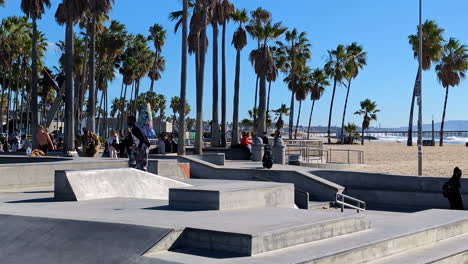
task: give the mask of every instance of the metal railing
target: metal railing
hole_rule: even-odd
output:
[[[288,146],[286,149],[286,155],[301,155],[303,162],[308,163],[330,163],[353,164],[364,164],[364,151],[358,150],[347,149],[317,148],[304,147],[294,146]]]
[[[365,202],[349,196],[345,195],[341,193],[337,193],[335,203],[340,205],[341,207],[341,212],[343,212],[345,207],[356,209],[358,214],[361,211],[366,211],[366,204]],[[345,200],[349,200],[356,203],[358,205],[353,205],[346,202],[345,201]]]

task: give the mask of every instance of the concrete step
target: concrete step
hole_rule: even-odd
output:
[[[294,208],[294,185],[287,183],[259,182],[247,181],[227,181],[220,184],[202,185],[189,187],[173,188],[169,189],[169,204],[170,208],[181,210],[226,210],[256,208]]]
[[[410,250],[374,261],[367,263],[370,264],[382,264],[405,263],[418,264],[447,263],[468,263],[468,251],[467,247],[468,243],[468,234],[464,234],[447,239],[414,249]]]
[[[223,252],[232,253],[241,256],[250,256],[286,248],[302,244],[345,235],[369,229],[371,224],[364,215],[352,214],[341,214],[325,212],[321,214],[310,214],[312,211],[294,210],[289,210],[289,214],[306,213],[310,215],[299,221],[295,220],[291,221],[291,215],[285,216],[276,216],[277,223],[273,225],[268,223],[260,228],[250,229],[246,227],[235,232],[217,229],[212,229],[186,228],[171,248],[172,250],[183,249],[203,249],[218,252]],[[264,219],[256,218],[250,218],[261,221]],[[268,217],[267,213],[262,217]]]
[[[168,260],[182,263],[227,264],[269,264],[273,263],[328,264],[340,263],[353,264],[367,263],[388,257],[401,255],[402,259],[404,254],[415,250],[427,248],[432,253],[443,252],[444,243],[448,242],[460,245],[460,251],[454,249],[454,253],[442,255],[443,259],[435,259],[434,263],[464,263],[467,254],[462,252],[462,247],[466,247],[465,237],[468,233],[468,213],[463,211],[457,212],[445,210],[429,210],[411,214],[390,214],[387,218],[386,214],[377,214],[369,217],[372,221],[372,229],[366,231],[345,235],[286,248],[257,255],[252,258],[243,257],[239,258],[218,258],[202,256],[200,252],[191,254],[191,250],[180,253],[171,251],[153,256],[159,260]],[[397,261],[392,263],[413,264],[413,261]],[[316,210],[315,212],[331,212],[327,210]],[[432,246],[437,246],[433,251]],[[298,210],[309,212],[305,210]]]
[[[309,201],[309,210],[320,209],[330,209],[330,206],[331,208],[333,202],[323,202]]]

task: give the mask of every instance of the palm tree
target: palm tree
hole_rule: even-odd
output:
[[[212,48],[213,53],[212,58],[213,62],[212,67],[212,83],[213,87],[212,104],[213,102],[212,109],[211,135],[211,146],[216,147],[220,145],[219,117],[219,104],[218,95],[219,91],[218,80],[218,34],[219,36],[218,24],[221,15],[219,6],[220,4],[219,0],[212,0],[214,6],[211,12],[210,17],[210,21],[212,28],[212,39],[213,43]]]
[[[115,0],[88,0],[88,8],[91,14],[90,32],[87,32],[89,39],[89,45],[90,49],[89,56],[89,75],[88,82],[89,80],[88,111],[88,123],[87,128],[92,132],[96,132],[95,114],[96,116],[96,103],[95,98],[96,90],[95,86],[96,82],[96,52],[95,48],[96,36],[96,23],[98,16],[108,13],[112,6]]]
[[[439,27],[435,21],[431,20],[426,20],[422,27],[422,35],[423,39],[422,48],[422,70],[430,70],[432,63],[438,62],[442,54],[443,50],[443,45],[444,39],[442,35],[445,30]],[[416,80],[414,85],[409,118],[407,145],[412,146],[413,123],[414,107],[416,95],[416,83],[420,76],[417,73]],[[419,25],[418,27],[416,35],[410,35],[408,38],[414,54],[414,58],[417,59],[419,52]]]
[[[258,26],[263,26],[270,22],[271,22],[271,13],[263,8],[259,7],[251,12],[251,19],[249,25],[245,26],[247,31],[253,39],[257,38],[256,34],[254,29]],[[258,91],[260,78],[261,77],[257,76],[256,83],[254,99],[254,108],[257,108],[258,95]],[[260,49],[261,45],[261,40],[257,39],[257,48]],[[254,125],[255,126],[257,122],[257,117],[255,114],[253,117],[254,123],[253,121]]]
[[[161,72],[165,70],[165,62],[164,57],[161,56],[162,47],[164,46],[166,37],[166,30],[164,30],[163,26],[159,24],[155,24],[150,27],[150,35],[148,38],[149,41],[152,41],[155,49],[155,54],[154,63],[148,75],[151,80],[150,91],[154,91],[154,82],[161,78]]]
[[[294,78],[300,70],[302,66],[306,64],[307,60],[311,58],[310,44],[305,32],[300,32],[296,29],[291,30],[286,33],[286,38],[287,45],[280,42],[277,42],[282,53],[287,57],[286,62],[283,62],[283,66],[288,73],[290,80],[290,84],[293,84],[287,87],[291,90],[291,102],[290,104],[291,114],[289,117],[289,138],[292,138],[293,129],[294,121],[294,116],[295,90],[296,90]]]
[[[195,3],[194,12],[192,16],[192,20],[190,24],[191,28],[190,32],[189,41],[192,40],[193,42],[190,48],[195,51],[196,63],[196,69],[197,89],[196,95],[197,99],[196,127],[194,150],[195,154],[202,154],[203,140],[202,142],[203,130],[203,101],[204,79],[205,61],[207,48],[207,44],[206,30],[210,13],[215,3],[211,0],[197,0]]]
[[[177,150],[178,155],[185,155],[185,136],[186,126],[184,125],[186,120],[185,116],[185,110],[183,107],[186,103],[186,90],[187,68],[187,51],[188,47],[187,43],[188,19],[188,0],[183,0],[182,23],[183,30],[182,35],[182,43],[181,48],[182,46],[181,65],[181,79],[180,98],[181,104],[179,108],[179,125],[178,148],[178,152]]]
[[[311,95],[312,105],[310,113],[308,126],[307,135],[307,139],[311,138],[310,137],[310,131],[312,119],[312,116],[315,104],[316,101],[320,100],[325,90],[325,87],[330,85],[328,79],[329,78],[326,74],[324,70],[320,69],[315,69],[312,74],[311,79],[312,82],[311,87],[311,92],[310,90]]]
[[[359,70],[365,66],[367,62],[367,53],[363,51],[363,47],[359,45],[354,41],[352,44],[346,47],[346,76],[347,86],[346,84],[347,92],[344,107],[342,122],[341,129],[342,143],[344,143],[344,129],[346,113],[351,84],[352,79],[356,78],[359,73]]]
[[[271,51],[268,45],[270,41],[275,39],[282,35],[287,29],[280,23],[271,24],[269,21],[266,25],[256,25],[253,31],[257,39],[262,41],[261,47],[252,51],[250,54],[249,59],[253,65],[256,73],[260,78],[259,101],[257,126],[256,135],[258,136],[262,134],[266,131],[266,123],[267,119],[266,110],[266,78],[268,74],[274,66],[274,63]]]
[[[37,19],[41,19],[43,14],[45,13],[45,7],[50,7],[50,0],[37,0],[39,1],[22,0],[21,5],[21,9],[26,15],[32,19],[33,29],[32,39],[31,62],[31,102],[30,100],[31,108],[31,113],[38,113],[37,96],[37,79],[38,75],[37,58],[37,40],[38,36],[37,23],[36,24]],[[34,114],[32,116],[32,125],[33,135],[35,135],[37,129],[38,123],[38,116]],[[37,140],[35,136],[33,136],[33,146],[37,146]],[[0,1],[0,5],[4,6],[4,1]],[[1,121],[0,124],[1,127]]]
[[[344,125],[344,130],[345,130],[348,136],[347,139],[348,137],[347,141],[345,138],[347,144],[352,144],[354,143],[354,139],[359,136],[359,133],[357,131],[357,125],[353,123],[348,123],[345,127]]]
[[[437,77],[439,81],[446,90],[443,112],[441,124],[440,137],[440,146],[443,146],[444,132],[444,127],[449,90],[449,87],[454,87],[460,84],[461,80],[465,78],[465,73],[468,69],[468,54],[467,47],[454,38],[450,38],[448,42],[444,46],[444,50],[439,63],[436,66]]]
[[[377,105],[375,101],[373,103],[370,99],[366,99],[366,100],[360,102],[361,109],[360,110],[355,112],[354,114],[357,115],[363,116],[362,129],[361,141],[361,145],[364,145],[364,131],[370,127],[370,122],[374,120],[375,122],[377,119],[377,113],[381,111],[377,109]]]
[[[284,126],[283,115],[288,116],[290,115],[290,108],[287,107],[286,104],[282,104],[281,107],[273,111],[277,116],[276,128],[281,131],[282,130]]]
[[[298,126],[299,124],[301,114],[302,102],[303,101],[307,98],[307,96],[311,89],[311,70],[308,66],[304,66],[296,77],[295,79],[297,83],[295,85],[296,89],[295,90],[295,98],[299,103],[298,115],[296,123],[296,126],[294,134],[294,139],[297,139]]]
[[[73,26],[76,24],[83,14],[87,7],[88,2],[85,0],[63,0],[63,2],[59,5],[55,15],[56,21],[61,25],[66,24],[66,34],[65,38],[66,52],[65,75],[66,76],[65,85],[65,138],[64,142],[65,144],[64,151],[72,151],[74,148],[74,130],[73,132],[74,124],[74,98],[73,75],[73,60],[74,56],[73,41]]]
[[[245,28],[243,26],[248,20],[247,10],[243,9],[244,10],[237,10],[231,14],[232,19],[239,25],[233,36],[232,43],[236,50],[236,58],[235,79],[234,88],[233,111],[233,122],[232,133],[231,146],[235,146],[239,144],[240,140],[239,133],[239,104],[240,82],[240,66],[241,52],[243,48],[247,45],[247,37]]]
[[[230,19],[231,15],[234,11],[234,5],[227,0],[223,0],[218,7],[220,11],[219,12],[219,24],[222,25],[222,42],[221,53],[222,67],[221,90],[221,146],[224,147],[226,146],[226,134],[227,130],[226,119],[226,106],[227,108],[226,102],[227,98],[226,97],[227,90],[226,85],[226,57],[225,53],[226,45],[226,29],[227,23]]]
[[[325,65],[325,71],[329,76],[333,78],[333,88],[330,106],[328,128],[327,132],[328,136],[328,144],[331,144],[331,123],[333,111],[333,107],[336,89],[337,84],[342,82],[342,81],[345,76],[346,72],[346,66],[345,62],[346,56],[346,51],[344,45],[338,45],[336,50],[328,50],[328,57],[327,62]]]

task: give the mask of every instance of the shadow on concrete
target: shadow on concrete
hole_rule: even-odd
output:
[[[54,193],[54,191],[27,191],[22,193],[29,194],[37,194],[50,193]]]
[[[151,210],[168,211],[186,212],[194,212],[211,211],[215,211],[213,210],[202,210],[192,209],[194,210],[184,209],[172,208],[168,205],[162,205],[164,206],[159,206],[153,207],[141,208],[144,210]]]
[[[170,249],[170,252],[171,251],[183,254],[192,255],[203,257],[205,257],[215,259],[231,259],[245,257],[247,256],[228,252],[215,251],[212,251],[200,249],[199,249],[177,248],[179,249]]]
[[[49,203],[58,202],[62,202],[64,201],[55,200],[55,198],[53,197],[47,197],[49,198],[44,198],[28,199],[24,200],[12,201],[4,202],[6,203],[10,203],[14,204],[19,203]]]

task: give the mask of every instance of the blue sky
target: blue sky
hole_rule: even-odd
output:
[[[262,7],[272,12],[274,21],[282,21],[285,26],[307,32],[312,45],[313,57],[309,65],[315,68],[323,66],[327,50],[335,48],[339,44],[349,44],[353,41],[363,45],[368,54],[368,64],[353,83],[349,103],[347,121],[359,123],[361,119],[351,114],[359,107],[359,101],[368,98],[377,101],[380,111],[378,123],[383,127],[398,127],[407,125],[410,98],[417,68],[417,64],[407,40],[407,36],[416,32],[418,0],[394,0],[390,1],[360,0],[353,1],[335,0],[324,1],[312,0],[234,0],[235,7],[250,10]],[[173,24],[168,18],[169,12],[181,9],[181,0],[115,0],[116,4],[110,14],[111,19],[117,20],[125,24],[130,33],[148,34],[148,28],[155,23],[161,23],[168,31],[166,44],[163,49],[163,54],[166,58],[166,69],[161,80],[156,83],[156,92],[165,94],[168,99],[180,93],[180,35],[173,34]],[[446,29],[445,38],[454,37],[468,44],[467,16],[468,4],[467,0],[450,0],[444,1],[426,0],[424,4],[424,19],[435,19],[441,27]],[[441,119],[444,95],[444,91],[438,82],[433,69],[424,73],[424,122],[429,123],[433,115],[437,123]],[[247,110],[252,108],[254,99],[255,77],[252,67],[248,61],[248,54],[254,47],[254,41],[249,39],[250,43],[242,52],[241,79],[241,118],[247,117]],[[467,120],[466,101],[468,97],[468,82],[464,81],[460,86],[451,89],[447,111],[447,120]],[[64,28],[56,24],[53,16],[60,0],[52,0],[53,5],[38,24],[39,28],[46,33],[49,42],[54,43],[64,38]],[[228,42],[227,53],[228,121],[232,120],[232,99],[234,79],[235,51],[230,44],[235,26],[232,22],[228,27],[227,38]],[[322,100],[317,103],[313,121],[314,125],[327,125],[332,86],[327,88]],[[212,96],[211,67],[212,51],[208,50],[204,104],[204,119],[211,119]],[[289,104],[290,94],[282,80],[282,75],[272,88],[271,108],[277,108],[282,103]],[[195,89],[193,57],[189,57],[188,76],[188,98],[192,108],[191,116],[195,115]],[[338,86],[332,125],[340,124],[346,89]],[[12,15],[20,15],[20,0],[7,0],[6,8],[0,8],[0,18]],[[46,62],[48,66],[57,65],[58,54],[54,48],[50,48],[47,54]],[[306,125],[311,104],[310,100],[303,102],[303,109],[300,123]],[[120,75],[110,85],[110,97],[118,96],[121,80]],[[145,78],[142,82],[142,92],[149,90],[149,79]],[[211,29],[207,33],[211,37]]]

